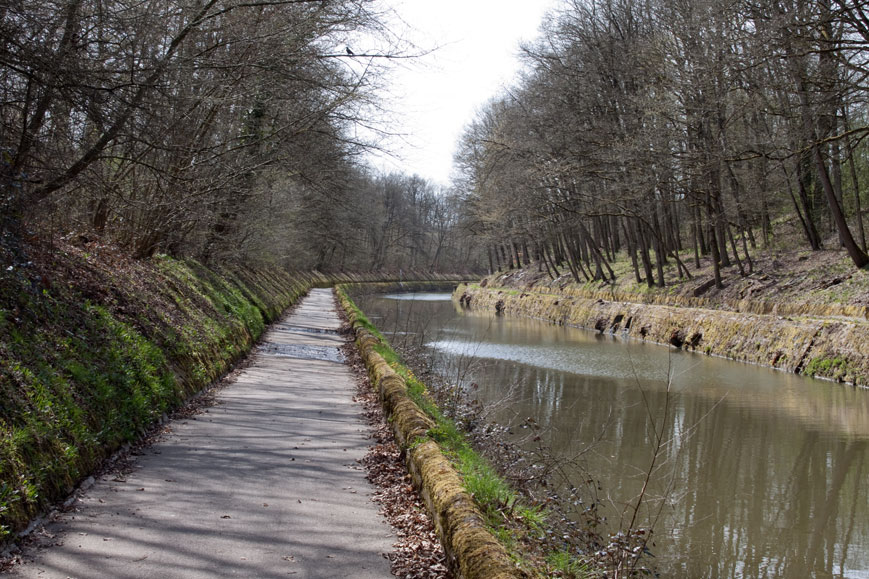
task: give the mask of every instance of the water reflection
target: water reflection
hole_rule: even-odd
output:
[[[654,552],[663,577],[814,577],[869,578],[869,503],[866,462],[869,455],[869,392],[760,368],[533,321],[460,314],[450,302],[371,298],[359,301],[367,313],[378,315],[381,329],[404,332],[393,339],[428,345],[437,366],[450,375],[479,384],[481,401],[495,402],[509,396],[509,405],[498,406],[500,420],[515,423],[529,417],[549,426],[545,436],[559,452],[572,456],[583,452],[587,470],[598,474],[610,499],[609,518],[615,521],[640,490],[654,443],[654,428],[660,427],[670,391],[667,419],[663,425],[667,451],[654,479],[643,517],[661,516]]]
[[[427,301],[451,301],[451,294],[445,293],[437,293],[415,292],[413,293],[402,293],[388,294],[381,296],[385,299],[404,301],[414,301],[418,302]]]

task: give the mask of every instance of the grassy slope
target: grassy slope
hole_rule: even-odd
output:
[[[29,520],[52,502],[65,495],[105,457],[126,442],[133,440],[153,421],[226,372],[252,345],[265,326],[307,289],[306,281],[281,273],[236,269],[210,270],[197,263],[158,258],[149,262],[129,261],[110,248],[91,244],[86,248],[69,246],[49,252],[33,251],[34,265],[24,270],[0,271],[0,540],[26,525]]]

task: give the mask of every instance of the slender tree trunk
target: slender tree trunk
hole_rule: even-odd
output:
[[[563,233],[560,235],[560,239],[565,255],[565,260],[573,278],[576,283],[582,283],[579,276],[579,272],[577,269],[575,261],[572,256],[569,248],[567,245],[567,241],[565,236]]]
[[[841,207],[838,200],[829,174],[821,152],[810,113],[807,93],[804,85],[800,84],[799,88],[800,100],[804,129],[811,144],[811,156],[814,163],[817,175],[827,200],[835,224],[839,234],[839,238],[856,267],[861,268],[869,264],[869,256],[857,244],[852,235]]]
[[[708,199],[711,193],[707,192],[707,210],[708,215],[707,222],[707,226],[709,230],[710,241],[709,245],[711,249],[711,257],[713,265],[713,273],[716,288],[723,288],[722,278],[720,268],[721,267],[720,258],[718,250],[719,246],[716,236],[715,228],[713,225],[714,221],[712,213],[713,212],[711,200]]]
[[[797,180],[799,196],[805,217],[805,221],[806,231],[811,249],[815,251],[820,250],[822,246],[821,238],[817,230],[815,221],[813,204],[810,202],[808,193],[810,184],[806,182],[810,179],[810,172],[802,159],[797,164]]]
[[[836,198],[834,189],[821,154],[820,147],[816,142],[812,146],[812,153],[822,186],[824,191],[842,242],[849,256],[858,269],[869,265],[869,257],[856,243],[847,224],[843,211]]]
[[[696,237],[698,243],[700,255],[704,256],[710,253],[706,241],[706,237],[704,233],[704,227],[700,202],[699,201],[694,204],[694,209],[695,217],[694,221],[695,225]],[[696,261],[696,268],[700,267],[699,257]]]
[[[862,249],[867,252],[867,245],[862,212],[861,201],[861,194],[855,160],[856,148],[851,145],[848,157],[850,173],[853,188],[855,205],[856,221],[858,236]],[[842,114],[845,131],[850,131],[850,125],[845,107],[842,107]]]
[[[699,212],[699,206],[695,204],[691,210],[694,215],[691,226],[692,236],[693,252],[695,268],[699,270],[701,266],[700,259],[703,236],[700,225],[700,221],[695,214]]]
[[[864,226],[861,203],[861,197],[858,177],[855,162],[852,154],[849,158],[849,162],[851,178],[853,184],[855,207],[857,230],[862,249],[867,252],[867,244]]]
[[[731,227],[728,224],[726,228],[727,233],[731,246],[734,255],[734,259],[736,262],[741,276],[744,277],[746,276],[746,272],[744,268],[741,260],[738,253],[737,248]]]
[[[627,250],[631,260],[633,270],[635,274],[635,279],[637,284],[641,284],[643,281],[639,268],[636,252],[636,246],[635,239],[627,220],[626,218],[621,220],[625,235]]]
[[[649,253],[649,244],[642,224],[638,224],[636,230],[639,243],[640,254],[643,265],[646,282],[649,288],[654,287],[655,284],[651,261]]]
[[[545,257],[548,251],[550,258],[550,266],[554,273],[556,278],[560,277],[561,273],[558,269],[556,262],[555,251],[553,248],[553,244],[549,243],[544,243],[543,252]]]
[[[813,235],[808,221],[804,216],[799,203],[793,189],[792,181],[789,173],[783,163],[782,166],[782,170],[785,176],[785,180],[788,192],[793,204],[794,210],[799,219],[803,229],[803,231],[813,250],[816,249],[813,245]]]

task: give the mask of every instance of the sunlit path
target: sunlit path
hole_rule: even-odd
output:
[[[335,333],[339,325],[330,290],[313,290],[294,312],[270,330],[252,365],[218,395],[218,403],[205,414],[172,425],[172,434],[143,453],[128,476],[99,481],[80,503],[79,508],[49,528],[56,544],[35,554],[36,560],[16,570],[18,577],[136,578],[277,577],[389,577],[389,563],[381,554],[389,551],[394,538],[368,497],[369,486],[356,460],[362,457],[368,443],[353,400],[354,382],[337,349],[343,341]]]

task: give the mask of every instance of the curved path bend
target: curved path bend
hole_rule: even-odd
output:
[[[330,290],[313,290],[292,313],[270,329],[252,364],[240,373],[234,383],[219,392],[216,405],[196,417],[171,423],[172,433],[139,455],[129,476],[101,479],[78,501],[77,508],[47,527],[53,545],[30,554],[33,560],[13,570],[13,576],[31,578],[175,578],[192,579],[222,577],[372,578],[390,576],[389,563],[382,554],[390,552],[394,536],[369,497],[371,488],[357,462],[367,450],[366,428],[352,399],[355,389],[353,377],[337,351],[343,340],[335,333],[340,324]]]

